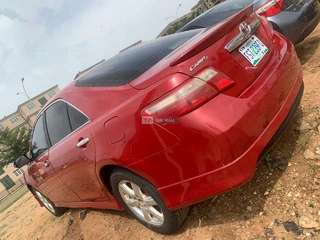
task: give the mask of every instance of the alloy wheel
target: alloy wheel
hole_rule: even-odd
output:
[[[119,182],[118,187],[119,192],[122,198],[126,204],[138,218],[147,223],[156,226],[161,226],[164,222],[164,217],[163,213],[158,205],[155,200],[136,184],[130,181],[123,180]]]

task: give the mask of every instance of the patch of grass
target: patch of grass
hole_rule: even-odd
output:
[[[8,225],[6,224],[5,224],[1,226],[0,230],[2,230]]]
[[[279,187],[276,189],[280,192],[284,191],[284,188],[283,187]]]
[[[315,170],[316,166],[317,165],[310,163],[309,161],[307,162],[309,166],[312,170]]]
[[[59,221],[60,219],[61,221],[66,218],[69,214],[68,215],[69,211],[67,211],[67,212],[63,214],[63,215],[59,217]]]
[[[300,147],[300,150],[305,150],[306,148],[306,147],[310,141],[311,136],[310,134],[308,135],[298,139],[297,142],[297,143]]]
[[[4,208],[0,210],[0,213],[4,212],[6,210],[19,200],[20,200],[21,197],[25,195],[28,191],[25,192],[21,194],[13,201],[5,207]]]
[[[5,216],[2,218],[0,222],[4,221],[9,215],[9,212],[7,212]]]
[[[265,158],[266,163],[268,167],[272,167],[273,163],[273,157],[272,159],[271,154],[268,154]]]
[[[315,205],[311,203],[312,204],[309,204],[310,209],[311,208],[315,208]]]
[[[3,231],[5,232],[0,233],[0,238],[4,236],[5,235],[7,231]]]

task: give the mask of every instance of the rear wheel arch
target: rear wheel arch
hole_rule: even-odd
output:
[[[109,192],[109,193],[113,194],[113,190],[112,190],[110,178],[112,173],[115,169],[120,168],[116,165],[105,165],[107,166],[103,166],[100,170],[100,176],[102,183],[104,183],[106,187]]]
[[[106,165],[100,169],[100,176],[102,183],[104,183],[107,188],[108,191],[113,195],[114,195],[113,190],[111,184],[111,176],[114,171],[118,170],[122,170],[127,171],[136,175],[142,178],[146,181],[147,181],[155,187],[157,188],[156,184],[153,183],[155,182],[150,181],[149,178],[145,177],[138,173],[127,168],[119,166],[120,165]]]

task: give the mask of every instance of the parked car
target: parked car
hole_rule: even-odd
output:
[[[188,206],[232,189],[249,180],[255,172],[257,160],[269,145],[284,128],[298,107],[303,91],[301,67],[292,43],[273,31],[268,21],[254,14],[250,6],[212,28],[192,30],[149,41],[128,49],[95,67],[83,76],[78,78],[52,98],[38,115],[32,133],[30,148],[30,159],[25,156],[18,158],[14,163],[16,167],[28,166],[24,176],[26,184],[37,200],[53,214],[59,216],[68,208],[126,209],[142,224],[159,233],[168,234],[178,229],[188,213]]]
[[[179,32],[185,31],[198,28],[205,28],[216,24],[240,11],[252,3],[256,12],[262,16],[266,17],[272,24],[274,29],[287,37],[295,44],[300,42],[312,32],[319,22],[320,16],[320,0],[239,0],[228,0],[217,5],[192,21],[179,30]]]

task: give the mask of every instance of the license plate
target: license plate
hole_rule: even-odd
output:
[[[239,52],[254,66],[258,66],[257,65],[268,51],[268,48],[254,35],[253,35],[239,48]]]

